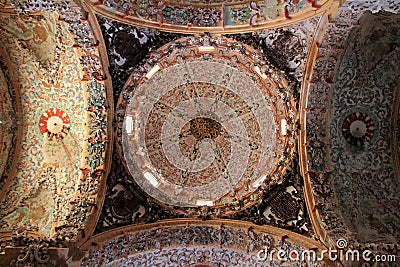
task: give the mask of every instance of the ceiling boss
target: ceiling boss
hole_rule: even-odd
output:
[[[59,140],[64,139],[68,132],[70,128],[70,121],[69,117],[65,112],[61,110],[56,108],[52,108],[43,113],[41,117],[40,116],[39,126],[41,133],[46,136],[50,140]]]

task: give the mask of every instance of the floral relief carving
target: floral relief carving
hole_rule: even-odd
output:
[[[1,16],[2,39],[10,42],[15,39],[21,49],[12,54],[23,55],[12,59],[21,65],[19,74],[21,78],[23,101],[30,100],[30,104],[23,107],[35,109],[23,114],[25,122],[33,119],[24,117],[35,116],[37,120],[35,127],[26,131],[31,143],[23,153],[30,163],[20,163],[20,171],[9,185],[10,197],[2,200],[2,217],[1,226],[3,230],[13,230],[21,228],[31,231],[39,231],[48,236],[65,236],[76,241],[87,228],[96,204],[100,185],[105,176],[105,158],[108,145],[107,132],[108,123],[105,78],[100,61],[98,44],[84,15],[76,4],[67,2],[42,1],[36,5],[36,1],[13,1],[12,3],[19,13]],[[27,177],[18,174],[36,170],[36,175],[28,175],[29,179],[21,188],[18,184]],[[33,84],[41,89],[34,93],[29,89]],[[46,11],[38,15],[28,11]],[[74,157],[80,155],[75,163]],[[42,98],[43,91],[48,93]],[[46,197],[50,192],[53,197]],[[44,79],[33,79],[40,76]],[[7,49],[15,49],[10,45]],[[88,102],[88,106],[80,105]],[[43,104],[41,99],[48,101]]]
[[[178,266],[178,264],[213,263],[224,266],[238,265],[243,266],[288,266],[275,259],[262,261],[257,258],[257,252],[265,247],[277,249],[281,249],[286,253],[296,248],[300,253],[306,249],[302,244],[291,240],[288,236],[279,236],[262,232],[254,227],[234,227],[230,225],[220,224],[208,225],[204,223],[199,225],[194,222],[185,226],[181,225],[158,226],[151,229],[132,232],[127,232],[121,236],[107,239],[108,241],[91,248],[82,262],[82,266],[92,266],[112,263],[123,264],[132,264],[136,266],[143,264],[155,264],[163,262],[171,266]],[[307,261],[307,264],[316,264],[312,266],[320,266],[318,262]]]
[[[385,187],[380,183],[388,183],[388,177],[395,177],[391,163],[390,149],[385,141],[388,131],[390,116],[387,112],[393,104],[389,99],[396,85],[386,86],[392,83],[393,73],[390,81],[383,82],[387,74],[392,72],[397,52],[389,47],[384,40],[391,40],[390,33],[398,31],[390,28],[397,23],[387,23],[390,30],[382,28],[382,22],[374,26],[373,21],[390,20],[390,14],[369,15],[361,12],[368,8],[354,9],[356,1],[350,1],[341,8],[325,34],[326,38],[318,46],[318,53],[314,66],[313,74],[309,82],[309,95],[307,111],[307,131],[308,175],[312,185],[312,190],[322,225],[332,241],[343,237],[352,243],[363,242],[367,244],[373,240],[379,244],[374,245],[382,249],[386,243],[395,242],[395,237],[391,235],[396,233],[397,217],[396,212],[382,211],[393,220],[387,227],[387,233],[383,228],[384,220],[377,220],[377,212],[382,209],[372,207],[383,202],[372,200],[378,196],[387,196],[386,201],[389,205],[396,203],[392,186]],[[377,39],[364,37],[362,28],[369,24],[372,36],[375,29],[380,33],[380,47],[377,46]],[[384,153],[373,153],[381,148],[386,148]],[[387,235],[385,240],[378,238],[378,235]],[[360,51],[350,56],[352,49]],[[368,205],[370,212],[363,208]],[[373,167],[369,162],[376,162]],[[365,191],[367,187],[374,190]],[[387,66],[377,66],[383,63]],[[369,60],[364,59],[371,56]]]

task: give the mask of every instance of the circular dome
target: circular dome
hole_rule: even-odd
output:
[[[128,87],[134,89],[130,96],[130,100],[126,108],[122,137],[123,151],[129,171],[141,188],[154,198],[169,205],[184,207],[209,206],[222,206],[238,201],[252,202],[247,198],[256,192],[262,183],[276,183],[290,160],[294,142],[288,142],[292,138],[291,124],[294,112],[292,99],[288,93],[284,80],[266,66],[251,48],[228,39],[184,38],[163,47],[154,54],[151,60],[154,65],[148,67],[140,78],[135,70]]]

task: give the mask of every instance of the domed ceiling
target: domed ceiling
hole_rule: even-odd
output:
[[[282,250],[288,258],[307,251],[318,253],[327,249],[356,249],[395,257],[387,264],[395,266],[399,258],[399,115],[400,110],[399,81],[399,1],[315,1],[311,0],[265,1],[124,1],[102,0],[60,1],[0,0],[0,151],[0,266],[299,266],[355,266],[362,263],[341,258],[337,260],[283,260],[277,255],[261,260],[263,250]]]
[[[302,31],[299,25],[277,31],[264,32],[254,39],[247,37],[243,39],[249,44],[263,40],[267,35],[276,39],[269,42],[267,46],[276,47],[290,42],[292,49],[284,56],[272,53],[267,62],[262,59],[263,55],[237,40],[223,38],[197,37],[178,40],[179,36],[126,26],[104,19],[100,20],[109,48],[109,53],[114,62],[111,72],[115,74],[114,93],[120,98],[116,108],[117,131],[115,140],[119,155],[114,155],[113,171],[108,180],[109,191],[107,195],[103,214],[99,219],[98,232],[112,228],[116,225],[154,221],[158,218],[190,217],[213,218],[221,216],[233,216],[230,218],[253,220],[258,223],[270,223],[282,227],[286,227],[304,233],[312,229],[307,221],[305,206],[298,180],[299,170],[296,162],[290,159],[296,157],[295,132],[295,96],[300,89],[297,77],[301,77],[303,56],[307,53],[302,44],[307,45],[307,41],[300,38],[311,35],[312,31]],[[131,148],[136,141],[132,131],[127,135],[126,120],[134,122],[134,112],[126,116],[127,107],[131,104],[139,107],[146,100],[134,98],[140,87],[147,83],[155,84],[153,78],[159,82],[164,69],[169,70],[169,64],[179,71],[168,71],[169,78],[174,73],[183,72],[184,78],[180,77],[173,81],[183,84],[178,89],[196,87],[196,92],[204,87],[197,86],[208,80],[208,95],[202,96],[206,108],[212,106],[205,101],[218,104],[211,90],[217,87],[212,85],[219,81],[224,82],[222,90],[233,86],[235,90],[241,90],[235,83],[244,84],[237,77],[247,79],[247,75],[236,76],[234,82],[223,77],[224,72],[242,68],[243,73],[249,73],[261,82],[261,87],[256,86],[255,92],[270,92],[274,93],[256,100],[266,99],[267,112],[276,117],[272,123],[276,125],[272,135],[266,138],[279,140],[272,163],[276,165],[274,170],[264,170],[267,175],[259,175],[252,181],[239,181],[239,186],[223,197],[229,201],[215,204],[203,197],[187,207],[166,204],[154,198],[148,198],[144,190],[149,189],[157,192],[158,188],[151,185],[150,180],[158,187],[155,181],[157,173],[145,180],[143,172],[136,171],[135,159],[142,158],[148,163],[152,164],[145,154]],[[244,113],[241,109],[245,108],[247,103],[243,100],[238,113],[244,116],[234,116],[236,112],[228,112],[230,120],[239,123],[249,121],[250,112]],[[136,55],[145,53],[149,50],[155,51],[147,62],[135,68],[130,67]],[[248,148],[248,138],[239,138],[235,136],[228,136],[227,140],[243,151]],[[124,88],[120,81],[120,77],[128,71],[133,74]],[[218,117],[203,109],[203,114],[213,121],[208,124],[225,129],[213,122]],[[267,107],[280,108],[274,106],[274,102],[283,104],[282,114],[273,115],[274,111]],[[178,194],[180,188],[167,180],[173,187],[162,194]],[[133,49],[127,50],[119,48],[114,44],[128,42]],[[274,61],[284,66],[290,65],[284,73],[278,72]],[[189,133],[189,140],[197,141],[196,137],[203,141],[197,130],[193,134]],[[290,55],[298,55],[300,63],[293,66],[289,61],[296,60]],[[177,40],[157,50],[161,43],[173,39]],[[315,27],[317,19],[300,24]],[[187,67],[192,75],[196,73],[197,77],[192,78],[185,74]],[[261,122],[265,124],[268,114],[263,112]],[[126,143],[121,143],[124,135],[132,140]],[[163,87],[155,87],[146,94],[151,94]],[[194,119],[191,125],[200,124],[203,120]],[[224,140],[224,136],[216,135],[217,142]],[[181,122],[181,127],[191,127],[189,123]],[[130,173],[123,168],[125,164],[130,165]],[[281,122],[284,127],[287,133],[281,134]],[[260,128],[261,132],[271,131],[270,126],[265,129]],[[219,102],[226,101],[227,97],[222,95]],[[195,101],[186,97],[187,104]],[[163,82],[166,89],[171,82]],[[246,86],[248,87],[255,82],[250,80]],[[209,73],[208,67],[212,67],[213,73]],[[169,151],[159,148],[160,153]],[[179,151],[181,145],[177,134]],[[137,182],[146,186],[137,187]],[[268,142],[264,146],[275,146]],[[186,47],[191,49],[182,54]],[[211,136],[204,136],[214,142]],[[295,40],[287,40],[292,35]],[[185,186],[192,191],[193,186]],[[156,102],[151,96],[152,105]],[[245,100],[250,96],[242,95]],[[249,104],[255,106],[255,100]],[[239,57],[232,59],[232,54]],[[195,185],[200,190],[202,185]],[[191,81],[195,78],[201,82]],[[253,99],[260,94],[255,93]],[[221,107],[227,106],[222,102]],[[196,65],[189,65],[195,61]],[[197,65],[207,67],[198,68]],[[180,103],[175,99],[173,103]],[[176,186],[178,192],[173,191]],[[123,88],[122,93],[117,92]],[[147,151],[145,145],[143,151]]]
[[[287,83],[261,60],[261,56],[249,47],[233,40],[223,38],[213,39],[206,38],[182,38],[153,52],[150,59],[155,65],[140,79],[137,75],[141,72],[136,70],[127,85],[127,90],[132,91],[129,102],[126,107],[123,135],[122,149],[130,172],[142,189],[158,200],[170,205],[183,207],[204,206],[222,207],[242,200],[243,208],[258,200],[260,192],[255,192],[262,183],[273,185],[281,181],[294,150],[293,125],[295,111],[293,98],[287,93]]]

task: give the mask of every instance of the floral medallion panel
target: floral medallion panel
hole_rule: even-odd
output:
[[[20,124],[22,128],[21,147],[15,168],[15,173],[7,178],[6,185],[0,197],[0,229],[5,232],[22,231],[38,232],[46,237],[61,236],[77,240],[85,231],[92,232],[95,222],[91,218],[97,216],[95,207],[101,194],[99,189],[104,180],[106,171],[107,129],[106,91],[98,51],[89,23],[80,21],[80,11],[72,9],[66,2],[48,6],[54,10],[33,15],[28,11],[39,11],[47,6],[25,6],[20,2],[15,4],[16,9],[26,12],[5,13],[0,16],[0,41],[5,50],[1,57],[6,61],[7,69],[15,75],[13,80],[18,87],[19,99],[22,108]],[[63,10],[63,14],[59,16],[58,10]]]
[[[321,31],[325,27],[325,38],[313,44],[315,59],[313,71],[306,83],[304,95],[308,94],[307,105],[305,109],[307,138],[303,144],[306,188],[310,185],[309,203],[315,226],[321,229],[320,237],[333,242],[343,237],[356,247],[370,247],[377,251],[398,253],[399,234],[400,230],[399,199],[398,113],[399,107],[399,14],[399,1],[349,1],[341,7],[335,19],[330,24],[322,22]]]
[[[400,89],[400,51],[398,47],[400,43],[398,38],[400,17],[387,14],[364,14],[359,21],[360,25],[349,34],[346,48],[340,58],[333,87],[331,118],[330,129],[330,158],[332,170],[335,175],[334,187],[338,200],[342,207],[342,213],[349,228],[356,232],[359,240],[363,242],[369,242],[378,240],[394,243],[399,241],[400,225],[400,215],[398,207],[400,203],[399,178],[396,159],[393,148],[394,141],[392,132],[397,126],[397,121],[392,120],[396,109],[396,98]]]

